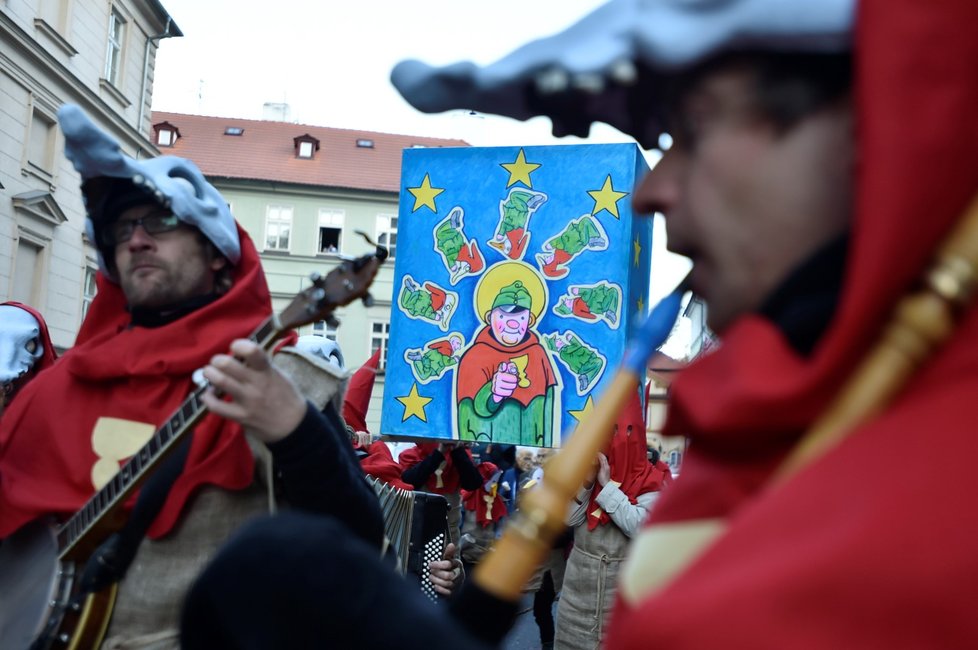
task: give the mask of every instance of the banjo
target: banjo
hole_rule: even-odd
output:
[[[108,627],[117,591],[116,583],[93,593],[81,593],[80,582],[86,562],[109,536],[122,528],[127,519],[122,506],[208,412],[199,399],[207,389],[207,385],[196,388],[117,473],[75,513],[63,522],[37,520],[0,542],[0,648],[13,650],[61,648],[79,650],[99,647]],[[337,323],[332,311],[359,298],[369,307],[373,302],[368,290],[380,266],[389,254],[385,248],[377,245],[375,253],[344,260],[326,276],[311,275],[311,286],[299,293],[281,314],[269,316],[250,336],[267,351],[291,329],[320,320]]]

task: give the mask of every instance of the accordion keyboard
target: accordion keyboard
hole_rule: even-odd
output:
[[[448,541],[448,503],[444,496],[424,492],[404,490],[368,476],[368,480],[377,494],[383,514],[385,534],[387,542],[397,558],[397,571],[409,579],[416,580],[424,594],[435,602],[438,598],[427,570],[428,563],[441,559]]]

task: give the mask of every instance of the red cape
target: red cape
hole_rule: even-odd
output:
[[[458,493],[460,488],[458,474],[453,465],[451,454],[445,454],[445,466],[442,473],[442,486],[438,486],[437,477],[434,473],[428,478],[424,491],[441,494]],[[408,469],[421,462],[437,449],[439,443],[417,443],[415,446],[404,451],[398,456],[398,461],[403,471]],[[466,453],[472,458],[471,451],[467,449]]]
[[[405,490],[414,490],[412,486],[401,480],[401,466],[395,461],[389,448],[385,442],[378,440],[364,449],[368,454],[360,461],[364,473],[395,487]]]
[[[646,493],[659,491],[671,478],[671,473],[664,463],[653,465],[648,461],[648,452],[645,432],[646,428],[642,403],[636,390],[616,422],[613,436],[605,452],[609,462],[611,473],[611,479],[619,484],[619,488],[633,504],[637,503],[637,497]],[[587,512],[587,523],[589,531],[612,520],[597,502],[597,496],[600,492],[600,487],[596,485],[592,491]],[[595,517],[590,513],[599,512],[599,516]]]
[[[98,275],[98,290],[74,345],[55,365],[27,385],[0,423],[0,539],[39,515],[54,514],[61,517],[75,513],[95,491],[90,472],[99,458],[93,448],[93,435],[99,418],[116,418],[160,426],[191,391],[191,373],[206,364],[214,354],[226,351],[232,339],[247,336],[271,313],[270,299],[257,252],[247,234],[238,226],[243,257],[234,270],[234,285],[226,295],[166,326],[149,329],[141,327],[127,328],[129,317],[120,287]],[[166,503],[148,533],[158,538],[172,529],[186,501],[200,485],[211,484],[235,491],[251,484],[254,460],[238,425],[209,414],[196,428],[184,472],[172,487]]]
[[[968,502],[978,491],[974,403],[978,390],[978,309],[971,307],[950,340],[914,377],[883,413],[857,428],[844,442],[775,490],[761,490],[773,466],[827,404],[863,352],[873,343],[895,300],[917,281],[942,237],[960,217],[978,186],[978,41],[965,26],[978,24],[978,3],[968,0],[923,3],[909,0],[862,0],[859,4],[856,35],[857,187],[854,223],[844,286],[835,319],[809,359],[797,356],[772,324],[758,317],[746,317],[726,333],[718,350],[690,366],[674,382],[666,434],[687,434],[691,441],[680,476],[651,512],[654,523],[729,514],[730,529],[670,584],[631,607],[619,602],[606,642],[608,648],[645,648],[650,637],[672,649],[716,647],[821,648],[976,647],[978,638],[974,605],[978,600],[978,520]]]
[[[353,374],[349,381],[347,389],[343,399],[342,416],[345,422],[356,431],[368,432],[365,417],[368,410],[373,388],[380,359],[380,348]]]
[[[487,461],[480,463],[477,467],[483,480],[483,485],[475,490],[461,490],[462,502],[465,509],[476,513],[476,522],[485,528],[493,523],[497,522],[507,514],[507,510],[503,497],[497,493],[492,501],[492,510],[488,510],[486,499],[487,493],[484,487],[484,483],[498,471],[498,467],[493,463]]]

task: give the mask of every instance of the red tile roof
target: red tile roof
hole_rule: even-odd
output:
[[[180,136],[172,147],[160,147],[161,153],[177,155],[193,160],[206,176],[283,182],[310,185],[392,192],[398,192],[402,151],[413,146],[442,147],[469,146],[463,140],[387,134],[369,131],[341,129],[272,121],[203,116],[154,111],[152,117],[154,125],[166,122],[178,129]],[[320,141],[320,148],[311,159],[297,159],[294,138],[308,134]],[[241,135],[224,135],[227,127],[243,128]],[[372,140],[373,148],[357,147],[357,140]]]

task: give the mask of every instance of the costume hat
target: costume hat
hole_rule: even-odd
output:
[[[87,211],[86,234],[97,246],[100,269],[111,280],[116,281],[109,242],[99,237],[102,225],[117,219],[122,210],[135,205],[151,202],[168,209],[183,222],[199,229],[231,264],[236,265],[242,256],[236,224],[225,200],[190,160],[174,156],[161,156],[156,158],[137,160],[123,153],[118,142],[99,128],[77,105],[65,104],[58,112],[58,119],[65,137],[65,154],[82,177],[82,192]]]
[[[821,0],[812,3],[793,0],[612,0],[561,33],[528,43],[497,62],[483,67],[467,61],[437,68],[415,60],[402,61],[392,70],[391,81],[408,102],[423,112],[435,113],[460,108],[508,116],[522,121],[542,114],[552,119],[554,136],[587,136],[592,122],[602,121],[636,137],[646,147],[654,146],[662,130],[662,120],[654,117],[662,92],[662,75],[694,64],[724,49],[776,50],[817,53],[849,51],[854,17],[854,0]]]
[[[513,306],[525,309],[530,309],[532,305],[532,298],[530,293],[523,285],[522,281],[518,280],[501,288],[492,304],[491,310],[498,307]]]

